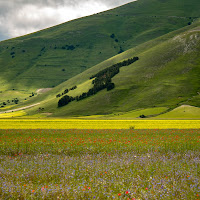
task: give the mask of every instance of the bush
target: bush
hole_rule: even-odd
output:
[[[120,45],[120,49],[118,53],[119,54],[124,52],[124,51]]]
[[[75,48],[75,46],[73,45],[71,45],[67,47],[67,50],[74,50]]]
[[[110,35],[111,38],[115,38],[115,34],[114,33]]]

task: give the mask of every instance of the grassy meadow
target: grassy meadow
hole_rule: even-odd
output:
[[[102,200],[107,199],[123,199],[130,200],[153,199],[170,200],[191,199],[198,200],[200,193],[200,144],[200,129],[186,130],[137,130],[129,129],[125,130],[121,129],[117,130],[108,129],[100,130],[41,130],[10,130],[6,130],[0,130],[0,198],[5,199],[98,199]]]

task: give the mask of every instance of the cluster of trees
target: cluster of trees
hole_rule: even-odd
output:
[[[70,96],[66,95],[65,96],[61,98],[58,102],[58,107],[61,107],[66,105],[72,101],[73,101],[76,99]]]
[[[16,104],[18,104],[19,100],[18,98],[14,98],[14,99],[10,101],[11,100],[7,100],[7,102],[4,101],[2,104],[3,104],[1,107],[7,106],[6,105],[11,103],[12,102]]]
[[[126,60],[125,60],[122,62],[115,64],[110,67],[106,68],[107,69],[102,70],[96,74],[90,77],[90,79],[103,77],[108,77],[112,78],[114,76],[118,73],[119,73],[119,68],[124,67],[122,66],[127,66],[137,61],[138,60],[140,59],[137,57],[133,57],[133,58]]]
[[[73,97],[66,95],[59,100],[58,103],[58,107],[62,107],[75,100],[79,101],[90,96],[91,96],[104,89],[107,88],[107,91],[112,90],[115,86],[114,82],[113,84],[112,81],[112,77],[113,77],[120,72],[119,71],[120,67],[127,66],[135,62],[140,59],[138,57],[134,57],[132,58],[119,63],[112,65],[112,66],[105,69],[90,77],[90,79],[96,78],[92,81],[92,82],[94,86],[87,92],[82,93],[80,96]],[[63,92],[66,94],[69,90],[67,89]],[[61,95],[59,94],[55,97],[60,97]],[[76,86],[75,86],[70,89],[76,88]],[[63,93],[62,94],[63,96]]]
[[[65,45],[67,46],[62,46],[62,49],[70,50],[74,50],[75,48],[75,46],[73,45]]]
[[[13,59],[15,56],[15,52],[14,51],[9,54],[12,56]]]
[[[62,94],[58,94],[57,93],[56,98],[58,98],[64,95],[65,94],[67,94],[70,90],[74,90],[78,87],[76,85],[74,86],[73,87],[69,89],[65,89],[64,92],[60,93]]]
[[[33,97],[35,95],[32,91],[32,94],[28,97]]]
[[[20,99],[16,98],[11,101],[14,102],[16,104],[18,104],[19,100]]]
[[[115,39],[115,42],[119,42],[119,41],[116,37],[114,33],[113,32],[110,36],[110,38]]]

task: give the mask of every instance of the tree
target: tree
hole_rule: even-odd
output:
[[[115,34],[114,33],[110,35],[111,38],[115,38]]]
[[[75,48],[75,46],[73,45],[71,45],[67,47],[67,50],[74,50]]]
[[[110,82],[109,82],[107,86],[107,91],[112,90],[115,86],[115,84]]]
[[[117,53],[119,54],[123,52],[124,52],[124,51],[120,45],[120,51]]]

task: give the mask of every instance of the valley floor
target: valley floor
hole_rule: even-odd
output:
[[[0,199],[77,199],[81,200],[92,199],[108,200],[113,199],[140,200],[138,199],[155,200],[159,199],[164,200],[199,199],[200,191],[200,129],[187,130],[97,130],[13,130],[0,130]]]

